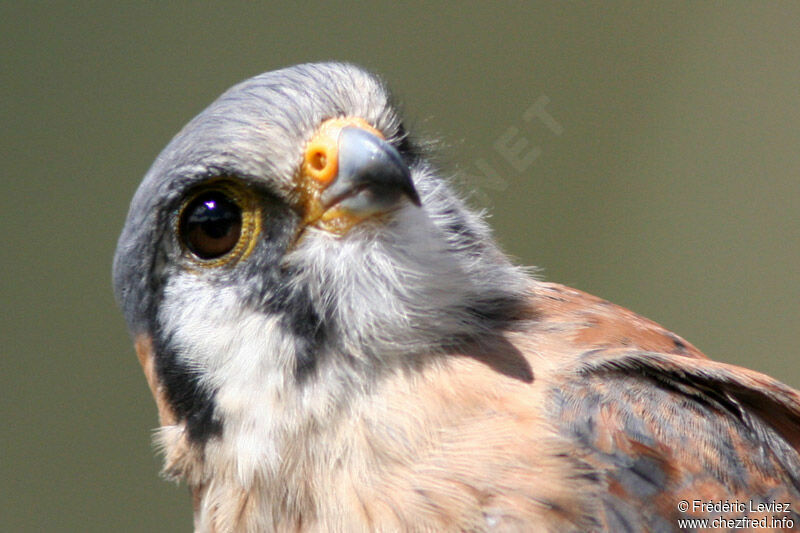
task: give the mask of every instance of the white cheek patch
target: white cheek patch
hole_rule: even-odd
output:
[[[246,487],[253,473],[272,470],[279,460],[276,445],[290,397],[287,390],[291,386],[294,352],[292,337],[280,326],[278,317],[246,309],[232,288],[222,288],[210,285],[192,274],[184,273],[174,277],[166,288],[159,317],[166,331],[171,334],[173,346],[180,361],[198,371],[202,385],[215,392],[215,413],[223,423],[223,435],[219,441],[212,439],[207,446],[215,449],[216,461],[223,461],[237,474],[241,483]]]

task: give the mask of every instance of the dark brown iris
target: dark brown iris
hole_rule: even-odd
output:
[[[193,254],[202,259],[215,259],[231,251],[239,241],[242,229],[242,210],[231,198],[221,191],[209,191],[199,195],[187,205],[182,214],[180,224],[180,235],[184,243]]]

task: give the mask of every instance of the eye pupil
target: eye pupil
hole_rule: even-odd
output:
[[[221,256],[231,251],[237,244],[241,235],[242,223],[242,217],[241,208],[223,192],[217,191],[211,191],[201,194],[189,203],[182,215],[180,226],[180,234],[184,243],[191,252],[202,259],[213,259]]]

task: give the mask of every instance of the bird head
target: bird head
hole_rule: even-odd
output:
[[[114,261],[114,289],[133,336],[149,343],[157,384],[176,422],[191,443],[236,442],[234,456],[268,462],[283,434],[304,419],[324,425],[332,412],[358,397],[369,396],[370,387],[388,373],[409,370],[510,323],[523,300],[528,278],[501,255],[481,217],[471,212],[426,157],[423,148],[409,136],[381,79],[347,63],[301,65],[260,75],[231,88],[183,128],[156,159],[133,198]]]

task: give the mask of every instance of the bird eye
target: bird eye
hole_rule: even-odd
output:
[[[179,234],[184,243],[193,254],[202,259],[215,259],[232,251],[239,241],[242,233],[242,209],[237,203],[222,191],[207,191],[199,195],[187,204],[181,215]]]

